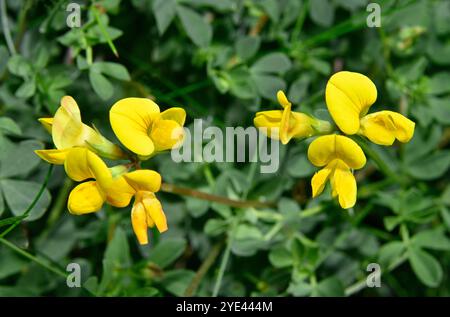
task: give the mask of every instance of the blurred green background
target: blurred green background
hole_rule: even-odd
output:
[[[1,1],[0,83],[0,296],[180,296],[184,295],[265,296],[450,296],[450,187],[448,182],[450,159],[450,1],[380,0],[381,28],[367,27],[367,0],[109,0],[74,2],[80,4],[81,27],[68,28],[67,21],[75,21],[66,1]],[[132,96],[154,98],[162,109],[181,105],[188,112],[188,127],[198,117],[215,126],[252,126],[255,111],[277,109],[276,91],[283,88],[297,109],[327,119],[324,90],[328,78],[338,70],[360,71],[377,84],[378,100],[371,109],[399,111],[416,122],[415,136],[409,144],[390,147],[370,146],[397,175],[396,179],[382,174],[372,160],[358,173],[358,202],[351,211],[342,211],[328,192],[311,200],[310,178],[316,169],[306,160],[306,141],[281,146],[281,167],[276,175],[259,173],[258,163],[174,163],[167,153],[147,161],[145,166],[159,171],[166,182],[236,199],[275,201],[277,208],[237,208],[159,192],[169,222],[169,231],[161,235],[153,230],[149,246],[138,246],[130,225],[130,208],[118,209],[107,207],[94,215],[70,216],[65,204],[72,185],[59,165],[54,168],[45,189],[27,219],[19,218],[37,195],[50,169],[32,150],[53,147],[50,137],[37,121],[39,117],[52,116],[66,93],[77,99],[85,123],[94,123],[104,135],[114,139],[108,120],[109,107],[119,99]],[[82,288],[66,287],[66,265],[78,262],[82,273]],[[366,288],[369,262],[381,265],[381,288]],[[17,221],[18,226],[8,232],[4,231]]]

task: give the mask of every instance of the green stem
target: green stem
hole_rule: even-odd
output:
[[[102,23],[98,10],[95,6],[94,7],[93,5],[91,10],[95,13],[94,14],[97,24],[99,27],[102,34],[105,38],[108,44],[108,45],[115,56],[118,58],[119,56],[118,52],[106,29],[105,25]]]
[[[0,234],[0,238],[2,238],[11,231],[18,225],[20,224],[23,219],[25,219],[34,207],[40,198],[44,191],[50,178],[53,169],[53,165],[50,165],[47,174],[43,183],[38,193],[29,206],[24,212],[21,216],[22,218],[13,223],[13,224]]]
[[[227,245],[223,255],[221,263],[219,269],[218,277],[217,277],[212,296],[215,297],[218,295],[222,282],[226,267],[227,266],[231,251],[231,248],[238,223],[238,218],[236,218],[234,222],[230,231],[229,230]]]
[[[305,218],[313,216],[321,212],[321,211],[325,208],[321,205],[313,207],[304,210],[300,212],[300,218]]]
[[[366,287],[367,280],[365,278],[351,285],[345,289],[345,294],[346,296],[350,296],[356,293],[357,293]],[[392,271],[399,266],[405,262],[408,258],[406,254],[405,254],[390,266],[388,268],[386,272],[383,273],[387,273]]]
[[[67,277],[66,273],[60,270],[53,267],[41,259],[33,255],[18,247],[14,244],[3,238],[0,238],[0,242],[12,250],[25,257],[26,258],[31,260],[46,269],[56,274],[61,277],[66,278],[68,278]]]
[[[298,42],[299,38],[308,10],[309,3],[310,2],[306,1],[302,3],[302,7],[295,24],[293,32],[291,34],[291,40],[290,38],[291,43]]]
[[[73,185],[73,181],[69,178],[66,177],[65,179],[62,187],[58,193],[58,195],[50,212],[46,227],[52,227],[54,223],[58,220],[61,214],[64,209],[67,199],[68,196]]]
[[[397,174],[393,171],[390,168],[382,159],[365,141],[365,140],[358,136],[350,136],[363,150],[377,165],[378,167],[387,177],[392,179],[398,182],[400,182],[400,180]]]
[[[210,268],[212,266],[219,255],[223,245],[223,242],[219,242],[212,248],[209,254],[205,259],[196,273],[192,281],[187,288],[185,292],[184,296],[189,297],[194,295],[201,281]]]
[[[7,46],[10,53],[12,55],[16,54],[16,50],[12,38],[8,22],[8,20],[5,0],[0,0],[0,9],[1,13],[2,25],[4,35]]]

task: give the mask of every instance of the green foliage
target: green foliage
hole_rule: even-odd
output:
[[[449,177],[450,155],[450,46],[449,1],[382,0],[382,28],[367,28],[367,0],[132,0],[81,1],[81,27],[67,27],[67,1],[7,1],[7,19],[15,47],[12,51],[2,32],[0,49],[0,235],[30,255],[26,258],[8,245],[0,243],[0,296],[181,296],[185,295],[262,296],[387,296],[450,296],[450,192]],[[26,216],[44,181],[47,167],[32,151],[50,146],[50,138],[36,118],[53,116],[63,95],[72,95],[79,103],[84,122],[93,122],[108,138],[113,135],[106,118],[111,105],[122,97],[153,97],[163,110],[172,106],[183,106],[188,114],[187,127],[198,117],[216,126],[251,126],[256,111],[280,108],[276,103],[276,90],[283,89],[293,103],[293,108],[326,120],[324,89],[330,75],[340,69],[363,72],[377,84],[379,98],[371,110],[385,109],[400,112],[417,122],[412,142],[391,147],[369,146],[396,176],[386,175],[370,156],[366,167],[358,172],[358,202],[352,210],[343,212],[332,198],[329,187],[321,197],[311,199],[310,178],[317,169],[307,161],[304,141],[280,147],[280,170],[275,174],[259,174],[259,163],[174,163],[168,154],[150,159],[145,166],[159,171],[166,182],[230,198],[276,202],[267,208],[236,208],[195,198],[159,193],[170,227],[163,235],[153,230],[147,247],[138,245],[131,228],[129,209],[105,208],[94,215],[70,216],[65,205],[72,185],[64,179],[62,168],[56,166],[51,179]],[[62,273],[68,263],[80,263],[83,288],[67,289]],[[365,288],[368,263],[380,263],[382,288]],[[198,277],[199,267],[210,260],[210,267]]]

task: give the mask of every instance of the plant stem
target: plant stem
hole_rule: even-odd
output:
[[[200,199],[214,202],[238,208],[247,208],[251,207],[258,208],[262,208],[273,207],[275,204],[272,202],[263,202],[252,200],[236,200],[199,191],[188,188],[176,186],[176,185],[165,183],[161,183],[161,191],[180,195],[189,196]]]
[[[350,136],[363,150],[377,165],[380,169],[387,177],[392,179],[398,182],[400,182],[400,180],[397,174],[393,171],[390,168],[374,150],[360,137],[358,136]]]
[[[53,207],[50,211],[49,216],[47,222],[47,227],[50,227],[57,221],[61,214],[65,206],[67,198],[73,185],[73,181],[69,178],[66,177],[55,201]]]
[[[299,41],[299,37],[301,33],[302,28],[308,11],[309,2],[305,0],[302,4],[302,7],[295,24],[293,32],[292,31],[290,40],[291,44]]]
[[[214,245],[210,252],[201,265],[197,272],[192,281],[187,288],[185,292],[184,296],[189,297],[194,295],[201,281],[210,268],[212,266],[219,255],[221,250],[223,246],[223,241],[220,242]]]
[[[363,279],[353,284],[345,289],[345,294],[346,296],[350,296],[360,291],[366,287],[367,279]],[[406,254],[401,257],[389,267],[385,273],[387,273],[393,270],[405,262],[408,258]]]
[[[5,0],[0,0],[0,7],[2,23],[2,27],[6,43],[9,51],[11,55],[12,55],[16,54],[16,50],[14,45],[9,27],[7,15],[6,8]]]
[[[107,31],[105,26],[102,22],[100,18],[99,12],[96,6],[94,5],[91,10],[95,13],[94,14],[97,24],[99,27],[102,34],[105,38],[107,42],[107,43],[114,55],[118,58],[119,58],[119,55],[117,50]]]
[[[0,238],[0,242],[9,248],[21,255],[33,261],[44,268],[56,274],[61,277],[66,278],[67,276],[64,272],[57,269],[53,267],[41,259],[33,255],[18,247],[14,244],[3,238]]]
[[[16,227],[16,226],[20,224],[23,219],[25,219],[36,204],[44,191],[49,180],[53,169],[53,165],[50,165],[47,174],[43,183],[38,193],[29,206],[24,212],[21,216],[23,218],[21,218],[15,222],[13,224],[0,234],[0,238],[2,238]]]
[[[231,251],[231,248],[233,241],[235,233],[239,220],[240,219],[236,218],[229,232],[228,237],[227,245],[222,258],[221,264],[220,264],[218,276],[215,284],[213,292],[212,297],[217,297],[218,294],[221,286],[226,267],[227,266]]]

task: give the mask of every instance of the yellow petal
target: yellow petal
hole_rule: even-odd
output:
[[[52,149],[48,150],[35,150],[35,153],[42,159],[52,164],[60,165],[64,164],[65,160],[70,149],[64,149],[60,150],[56,149]]]
[[[291,106],[291,104],[287,98],[284,92],[280,90],[277,93],[277,99],[281,106],[284,108],[288,106]]]
[[[315,139],[310,145],[308,149],[308,158],[314,166],[323,167],[335,159],[339,159],[346,163],[350,167],[354,169],[360,169],[366,164],[366,158],[364,153],[357,143],[347,137],[339,135],[328,135],[324,136],[321,136]]]
[[[293,138],[304,138],[312,136],[314,134],[314,130],[312,126],[312,118],[305,114],[300,112],[291,112],[290,127],[289,133],[292,139]]]
[[[377,95],[376,87],[370,79],[364,75],[353,72],[343,71],[335,74],[329,79],[326,88],[326,101],[328,109],[336,124],[343,132],[350,135],[358,132],[360,127],[360,118],[366,114],[370,106],[376,101]]]
[[[52,136],[55,146],[59,149],[67,148],[84,145],[84,130],[79,109],[75,100],[69,96],[64,96],[61,100],[61,105],[56,112],[53,120],[52,129]]]
[[[185,122],[186,117],[186,113],[184,109],[179,107],[173,107],[161,112],[161,118],[165,120],[172,120],[176,122],[181,126],[183,126]]]
[[[147,216],[146,211],[141,201],[136,201],[133,206],[131,213],[131,221],[134,232],[140,244],[143,245],[148,243],[148,237],[147,220],[146,222]]]
[[[126,181],[122,175],[118,177],[114,178],[111,184],[106,193],[106,199],[108,203],[116,207],[121,208],[128,206],[132,198],[135,193],[135,191]]]
[[[156,226],[158,230],[162,233],[168,229],[166,217],[163,211],[161,204],[154,194],[148,192],[144,192],[143,195],[142,202],[144,206],[148,216],[152,219]]]
[[[154,120],[160,116],[158,105],[149,99],[145,98],[125,98],[114,104],[110,111],[110,122],[113,130],[118,138],[128,149],[141,156],[148,156],[154,152],[154,145],[149,135],[150,130]]]
[[[52,132],[53,118],[39,118],[38,120],[49,133],[52,134]]]
[[[156,119],[151,129],[150,136],[155,146],[155,151],[163,151],[171,149],[177,145],[180,145],[183,139],[184,135],[184,131],[181,125],[175,121],[172,120]]]
[[[89,181],[78,185],[72,190],[69,196],[68,201],[68,208],[69,212],[73,214],[78,215],[95,212],[100,210],[105,200],[102,192],[98,186],[97,182],[93,181]]]
[[[414,133],[415,123],[399,113],[390,111],[380,111],[365,116],[361,121],[361,133],[374,143],[381,145],[392,145],[395,140],[396,139],[404,143],[409,142]]]
[[[64,164],[67,175],[72,179],[76,181],[82,181],[91,178],[96,179],[100,187],[101,187],[106,191],[111,186],[112,176],[108,168],[101,158],[92,152],[85,148],[74,148],[69,151]]]
[[[291,139],[291,135],[289,132],[290,124],[291,110],[291,106],[290,104],[286,104],[284,108],[281,120],[280,127],[280,140],[282,144],[287,144],[290,140]]]
[[[135,192],[142,191],[155,192],[159,191],[161,184],[161,175],[153,170],[137,170],[123,175],[123,177],[129,185],[133,188]]]
[[[260,130],[265,133],[268,137],[279,140],[279,131],[281,123],[281,119],[284,111],[278,110],[271,110],[269,111],[265,111],[257,112],[254,119],[254,123],[255,127],[260,128],[264,128]]]
[[[329,177],[332,170],[329,166],[328,166],[315,173],[311,180],[312,192],[312,197],[314,198],[321,194]]]
[[[357,187],[356,180],[354,176],[348,167],[343,163],[339,161],[333,174],[332,182],[333,191],[335,191],[338,197],[339,203],[342,208],[345,209],[351,208],[355,205],[357,196]]]

